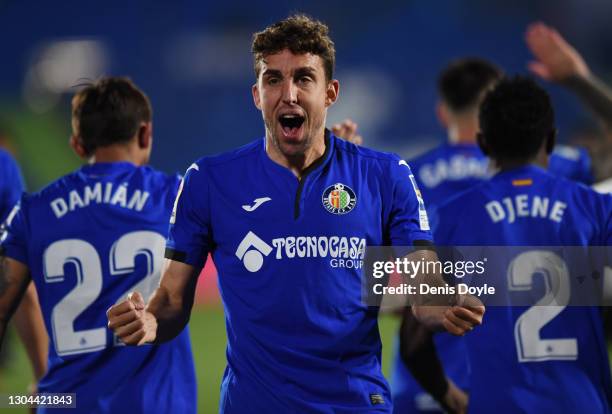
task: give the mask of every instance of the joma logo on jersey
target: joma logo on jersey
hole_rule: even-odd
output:
[[[263,267],[264,257],[275,251],[274,258],[278,260],[284,259],[307,258],[330,258],[329,265],[334,268],[361,268],[366,246],[366,240],[358,237],[332,236],[290,236],[273,239],[270,245],[253,233],[250,230],[240,243],[235,253],[239,260],[243,261],[245,268],[250,272],[257,272]]]
[[[341,183],[337,183],[327,188],[323,194],[322,200],[324,208],[330,213],[339,215],[347,213],[354,209],[357,201],[354,191],[349,187]]]

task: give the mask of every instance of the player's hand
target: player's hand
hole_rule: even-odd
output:
[[[449,378],[447,378],[448,385],[448,389],[445,395],[442,403],[446,412],[456,414],[464,414],[467,412],[468,400],[468,394],[455,385],[453,381]]]
[[[113,330],[115,334],[121,341],[127,345],[141,345],[155,340],[157,331],[157,321],[154,315],[145,310],[145,303],[142,295],[138,292],[133,292],[128,295],[126,300],[113,306],[107,311],[108,325],[109,329]]]
[[[362,145],[363,141],[362,136],[357,133],[358,125],[350,119],[346,119],[340,123],[332,126],[331,130],[335,136],[355,144],[358,145]]]
[[[529,70],[538,76],[546,80],[556,82],[561,82],[573,76],[589,77],[590,71],[582,57],[555,29],[540,22],[536,22],[528,26],[525,37],[526,42],[529,48],[537,60],[528,63]]]
[[[449,308],[444,312],[444,316],[442,322],[443,327],[450,333],[458,336],[462,336],[471,331],[477,326],[482,324],[485,311],[485,306],[479,299],[472,295],[461,295],[458,304]]]

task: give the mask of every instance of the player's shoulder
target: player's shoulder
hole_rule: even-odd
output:
[[[415,156],[410,158],[408,161],[411,166],[415,166],[425,164],[436,160],[441,158],[445,158],[448,154],[450,147],[447,142],[443,142]]]
[[[1,161],[10,160],[8,159],[12,160],[13,158],[8,151],[3,148],[0,148],[0,159]]]
[[[482,199],[486,197],[489,182],[484,180],[475,184],[470,188],[451,195],[443,202],[439,204],[436,209],[440,212],[447,211],[453,211],[457,212],[465,209],[468,211],[472,210],[474,205],[480,204]]]
[[[590,159],[588,152],[585,148],[558,144],[555,147],[551,156],[551,160],[555,160],[573,162],[578,162]]]
[[[579,182],[563,177],[558,177],[558,184],[559,188],[573,193],[572,201],[581,201],[585,203],[603,203],[612,206],[612,194],[608,193],[600,193],[593,188],[581,182]]]
[[[179,184],[181,179],[181,174],[177,173],[167,173],[163,171],[158,170],[153,167],[149,166],[142,166],[135,169],[136,173],[141,175],[143,179],[147,179],[158,186],[162,188],[170,187],[171,188]]]
[[[20,204],[20,209],[25,212],[34,207],[49,203],[51,201],[66,194],[67,190],[74,181],[74,176],[77,171],[73,171],[52,181],[39,190],[22,194],[19,204]]]
[[[7,151],[6,149],[0,148],[0,165],[4,171],[7,171],[11,169],[17,169],[17,163],[12,154]]]
[[[102,186],[102,184],[91,180],[92,177],[96,177],[95,170],[91,171],[87,170],[88,166],[84,166],[68,173],[51,182],[38,191],[30,193],[24,197],[25,204],[47,203],[59,197],[64,197],[69,196],[70,192],[74,190],[79,191],[86,186],[93,186],[97,185]],[[142,191],[168,193],[176,192],[181,178],[180,174],[170,174],[156,169],[150,166],[135,166],[127,171],[128,175],[120,175],[121,183],[123,184],[129,181],[129,186],[133,185]],[[96,192],[96,187],[91,189]],[[104,188],[100,191],[106,191]]]
[[[576,181],[579,181],[589,185],[593,184],[594,180],[592,169],[592,164],[590,156],[588,152],[585,148],[565,146],[557,146],[549,159],[549,170],[557,175],[566,177]]]
[[[256,157],[265,147],[265,143],[263,139],[259,138],[247,144],[232,150],[218,154],[212,155],[204,156],[192,163],[189,169],[199,170],[200,171],[206,168],[213,168],[217,169],[232,168],[238,164],[246,163],[251,158]]]
[[[349,142],[345,140],[332,135],[333,139],[334,150],[340,155],[343,155],[348,158],[367,163],[373,163],[380,164],[384,166],[387,166],[391,164],[399,164],[397,163],[403,159],[400,156],[394,153],[376,150]]]

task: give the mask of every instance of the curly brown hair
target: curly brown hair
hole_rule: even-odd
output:
[[[260,74],[260,64],[266,56],[278,53],[285,49],[289,50],[294,54],[303,54],[310,53],[318,56],[322,59],[327,81],[332,80],[335,63],[335,51],[334,44],[329,35],[329,30],[328,26],[317,20],[302,14],[296,14],[269,26],[264,30],[253,35],[252,50],[254,58],[254,70],[257,78]]]

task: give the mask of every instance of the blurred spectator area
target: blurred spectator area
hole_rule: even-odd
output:
[[[30,189],[34,190],[80,164],[68,147],[70,97],[79,84],[106,74],[129,76],[149,94],[154,107],[155,141],[152,164],[167,172],[182,171],[197,157],[233,148],[263,135],[261,116],[252,103],[251,89],[254,79],[250,51],[251,33],[293,12],[303,11],[329,23],[337,51],[337,77],[341,83],[340,100],[330,111],[328,124],[350,116],[358,122],[367,145],[398,152],[407,157],[433,146],[445,138],[434,116],[436,74],[452,58],[473,55],[489,58],[511,73],[524,72],[530,57],[522,38],[527,23],[540,19],[556,27],[582,52],[596,74],[612,84],[612,26],[608,24],[612,1],[592,0],[490,2],[482,0],[464,1],[388,1],[375,3],[359,0],[348,3],[316,0],[279,3],[271,0],[222,2],[182,1],[174,2],[150,1],[87,3],[71,0],[56,2],[0,0],[0,35],[3,59],[0,68],[0,128],[4,142],[13,147],[23,168]],[[561,142],[576,142],[591,147],[598,154],[609,153],[610,143],[603,140],[595,122],[572,95],[556,86],[547,84],[555,102]],[[612,174],[611,157],[595,159],[599,179]]]

